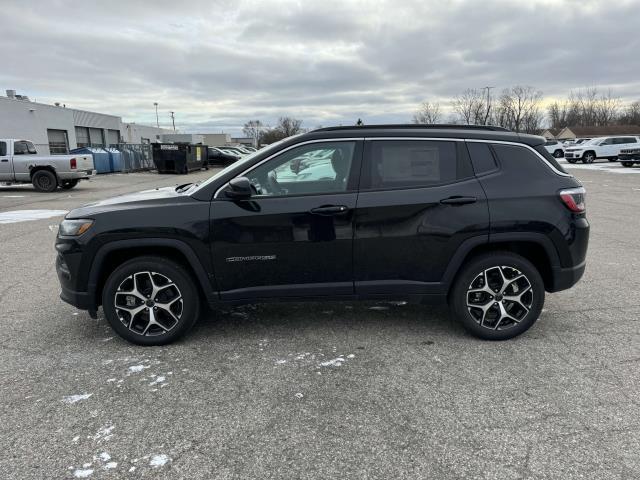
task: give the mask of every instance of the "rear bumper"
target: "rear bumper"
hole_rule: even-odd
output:
[[[580,264],[572,267],[564,268],[556,266],[552,267],[552,273],[551,284],[548,289],[549,292],[556,292],[568,289],[577,283],[582,277],[584,273],[586,265],[586,260]]]
[[[88,179],[95,176],[98,170],[92,169],[90,170],[85,170],[62,172],[58,172],[58,177],[62,180],[70,180],[77,179],[79,180]]]

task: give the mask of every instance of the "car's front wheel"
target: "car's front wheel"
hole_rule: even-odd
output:
[[[509,339],[521,334],[530,328],[538,318],[543,308],[545,295],[544,283],[537,269],[524,257],[508,252],[497,252],[478,256],[462,269],[449,295],[450,306],[457,320],[473,335],[483,339],[494,340],[502,340]]]
[[[126,262],[115,269],[107,279],[102,294],[102,302],[105,316],[112,327],[121,337],[133,343],[147,346],[168,344],[185,334],[193,325],[198,318],[200,301],[198,291],[188,271],[180,265],[166,258],[149,256],[135,258]]]

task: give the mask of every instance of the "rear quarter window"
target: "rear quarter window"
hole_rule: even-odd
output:
[[[6,156],[7,154],[7,146],[6,142],[0,142],[0,156]]]
[[[493,144],[492,147],[500,162],[503,166],[507,165],[511,167],[518,168],[519,162],[524,169],[529,170],[537,165],[541,168],[548,168],[536,154],[524,146],[519,146],[499,144]],[[559,172],[566,173],[566,172],[553,156],[545,149],[543,145],[538,145],[533,149],[539,154]]]
[[[475,174],[480,175],[494,171],[497,169],[496,161],[490,146],[486,143],[466,142]]]

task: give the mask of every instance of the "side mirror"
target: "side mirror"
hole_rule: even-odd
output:
[[[253,193],[251,183],[249,179],[245,177],[236,177],[229,181],[229,189],[225,190],[225,195],[229,198],[236,200],[247,199],[251,197]]]

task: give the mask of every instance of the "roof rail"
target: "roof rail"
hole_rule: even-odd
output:
[[[327,131],[346,130],[369,129],[447,129],[470,130],[479,130],[492,131],[511,132],[511,130],[500,126],[484,125],[466,125],[444,124],[379,124],[377,125],[374,124],[370,125],[362,125],[325,127],[313,130],[314,131]]]

